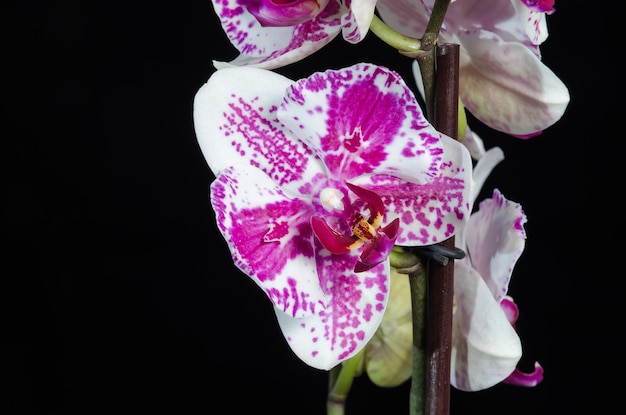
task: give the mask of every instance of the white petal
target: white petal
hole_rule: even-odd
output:
[[[520,339],[504,313],[479,274],[470,267],[467,260],[456,260],[454,286],[456,306],[453,321],[451,365],[451,384],[458,389],[466,391],[475,391],[488,388],[502,381],[514,371],[522,355],[522,351]]]
[[[466,252],[471,261],[473,267],[484,279],[492,292],[493,297],[499,302],[506,294],[514,266],[524,250],[526,237],[524,227],[527,219],[520,205],[506,199],[496,188],[491,199],[486,199],[480,203],[479,210],[472,214],[464,231],[466,243]]]
[[[514,42],[506,42],[489,32],[459,34],[459,38],[466,58],[460,69],[460,93],[464,106],[478,119],[493,129],[514,135],[525,135],[532,134],[550,127],[562,117],[570,100],[569,91],[562,81],[525,46]]]
[[[475,186],[473,190],[472,205],[474,205],[477,197],[481,191],[485,182],[497,164],[504,159],[504,154],[500,147],[493,147],[484,153],[484,154],[477,162],[473,170],[473,178]]]
[[[468,149],[473,160],[479,160],[485,153],[485,149],[483,141],[481,137],[473,131],[472,131],[468,125],[465,130],[465,133],[461,140],[462,144],[465,145]]]

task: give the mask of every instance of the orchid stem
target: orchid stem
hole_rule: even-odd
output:
[[[425,322],[421,332],[425,339],[425,360],[423,372],[416,372],[415,364],[412,382],[424,382],[424,390],[411,390],[410,402],[412,414],[427,415],[448,415],[450,406],[450,370],[454,265],[447,262],[439,262],[428,259],[425,280]],[[458,138],[458,45],[446,45],[442,47],[438,45],[439,34],[451,0],[435,0],[432,12],[422,40],[423,53],[416,55],[419,65],[424,88],[424,98],[427,118],[439,131],[453,138]],[[454,249],[454,236],[441,243],[445,248]],[[414,327],[414,336],[417,331]]]
[[[427,278],[424,267],[420,266],[416,271],[409,273],[409,279],[411,296],[413,335],[412,358],[412,375],[410,389],[410,395],[409,406],[411,415],[422,415],[425,413],[426,397],[426,306]]]
[[[452,338],[452,311],[454,287],[454,263],[443,265],[434,261],[428,261],[427,293],[426,356],[426,383],[427,387],[426,396],[426,415],[449,415],[450,401],[450,377]],[[439,131],[453,138],[458,138],[459,66],[459,44],[438,44],[435,50],[437,74],[435,84],[435,104],[433,124]],[[440,244],[446,249],[455,251],[455,237],[452,236]]]
[[[357,370],[363,358],[364,351],[362,349],[359,353],[336,366],[329,372],[329,392],[327,398],[327,415],[345,415],[345,406],[348,394],[351,388]]]

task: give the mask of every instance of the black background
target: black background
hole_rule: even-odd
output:
[[[3,83],[2,103],[4,192],[2,218],[5,264],[0,286],[1,362],[0,414],[79,414],[128,412],[202,413],[261,412],[279,415],[324,414],[327,374],[300,363],[284,342],[269,303],[259,289],[233,266],[224,243],[216,229],[207,191],[213,178],[196,144],[191,115],[194,94],[213,72],[212,59],[230,61],[237,54],[224,35],[208,0],[173,2],[4,2],[2,6]],[[610,305],[618,304],[622,259],[610,239],[621,236],[622,225],[617,168],[625,128],[615,119],[621,100],[615,56],[619,45],[610,41],[617,30],[578,1],[556,1],[557,12],[548,18],[550,36],[542,47],[543,60],[570,87],[571,103],[561,121],[534,139],[522,141],[474,125],[488,146],[501,145],[506,156],[485,185],[484,197],[496,186],[510,199],[521,203],[528,217],[526,250],[515,269],[510,289],[522,312],[517,326],[525,353],[519,367],[529,371],[536,359],[545,367],[545,381],[531,390],[502,384],[474,394],[452,390],[451,414],[609,413],[610,378],[620,376],[621,326],[612,321]],[[371,36],[355,47],[338,38],[314,56],[277,71],[297,79],[319,70],[365,61],[387,65],[410,80],[410,62]],[[347,414],[408,414],[408,384],[392,389],[373,388],[365,376],[357,378],[347,402]]]

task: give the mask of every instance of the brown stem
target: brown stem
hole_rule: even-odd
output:
[[[450,408],[450,368],[451,346],[453,291],[454,285],[454,265],[452,260],[446,265],[442,265],[434,261],[429,261],[428,267],[426,359],[426,415],[448,415]],[[459,45],[453,44],[438,44],[436,48],[436,76],[434,126],[441,132],[451,137],[458,139]],[[441,243],[445,247],[454,248],[454,236]]]

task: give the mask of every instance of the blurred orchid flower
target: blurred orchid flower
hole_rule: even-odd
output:
[[[214,66],[218,69],[234,66],[251,66],[268,69],[275,69],[298,61],[312,54],[330,42],[341,32],[345,40],[351,43],[358,43],[363,39],[368,30],[373,17],[376,0],[286,0],[213,0],[214,9],[228,38],[241,54],[229,62],[214,61]]]
[[[451,369],[451,384],[458,389],[466,391],[481,390],[502,382],[524,386],[534,386],[543,379],[543,368],[536,362],[534,373],[523,373],[516,367],[522,355],[521,342],[515,330],[515,324],[519,311],[512,298],[507,295],[508,287],[515,264],[524,251],[526,236],[524,226],[527,219],[520,205],[506,199],[496,188],[491,197],[480,202],[478,210],[472,213],[468,222],[455,236],[456,246],[466,251],[466,257],[455,261],[455,277],[454,282],[455,302],[453,318]],[[504,157],[500,148],[494,147],[486,152],[479,160],[473,172],[474,188],[472,199],[474,203],[491,171]]]
[[[263,290],[273,305],[281,330],[294,353],[308,365],[321,369],[329,369],[360,351],[374,334],[380,323],[388,301],[390,270],[388,255],[394,243],[410,246],[430,245],[449,238],[466,222],[469,215],[472,165],[468,150],[455,140],[436,131],[426,120],[414,96],[399,75],[386,68],[370,64],[359,64],[347,68],[317,73],[296,82],[268,70],[246,67],[228,68],[216,71],[196,95],[194,106],[194,124],[201,150],[216,178],[211,185],[211,201],[218,227],[227,242],[236,266]]]
[[[539,46],[547,37],[545,15],[553,10],[548,1],[516,0],[463,0],[450,3],[440,32],[439,41],[460,44],[459,93],[463,106],[479,120],[494,129],[521,138],[529,138],[537,135],[560,119],[564,113],[570,100],[569,91],[562,81],[541,61]],[[419,38],[424,34],[435,0],[378,0],[376,7],[383,21],[393,29],[406,35]],[[417,75],[420,69],[415,62],[413,71]]]
[[[455,262],[455,308],[453,322],[451,369],[451,384],[458,389],[468,391],[482,390],[501,382],[533,387],[543,379],[543,368],[537,362],[533,373],[523,373],[516,367],[522,355],[521,344],[514,325],[519,312],[512,298],[506,294],[514,265],[524,250],[525,236],[523,225],[527,220],[520,205],[504,198],[500,191],[495,189],[491,198],[482,201],[477,211],[472,214],[466,227],[457,235],[459,247],[466,250],[467,257]]]

